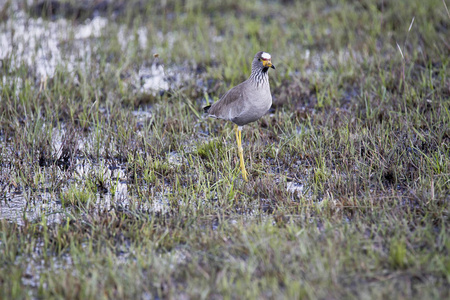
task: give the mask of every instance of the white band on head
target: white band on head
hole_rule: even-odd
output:
[[[261,55],[262,58],[265,59],[271,59],[271,55],[269,53],[263,52]]]

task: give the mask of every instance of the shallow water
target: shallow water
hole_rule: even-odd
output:
[[[76,71],[87,72],[93,65],[97,65],[100,71],[99,58],[94,56],[96,52],[96,48],[101,46],[101,40],[109,26],[119,26],[117,38],[125,55],[133,49],[130,45],[135,37],[125,25],[112,24],[110,20],[100,16],[96,16],[81,23],[61,18],[53,20],[48,20],[41,18],[30,18],[24,11],[18,10],[4,23],[0,25],[0,61],[8,61],[9,72],[19,68],[24,64],[31,73],[35,75],[38,81],[43,83],[56,75],[59,69],[73,74],[72,81],[77,82]],[[177,87],[185,81],[193,77],[191,72],[185,68],[175,67],[166,67],[156,57],[152,62],[126,70],[128,80],[122,82],[131,86],[136,92],[156,95],[161,92]],[[137,30],[138,52],[147,49],[148,37],[148,30],[144,27],[139,27]],[[0,81],[5,85],[21,78],[13,78],[3,75]],[[110,64],[106,62],[106,68],[113,68]],[[167,39],[167,36],[160,34],[161,39]]]
[[[143,200],[129,194],[128,189],[128,182],[126,177],[124,168],[116,165],[108,165],[103,162],[99,163],[93,163],[85,159],[77,159],[75,163],[75,168],[69,180],[71,188],[75,188],[86,189],[84,183],[86,179],[101,178],[104,183],[109,188],[103,193],[100,186],[94,198],[89,200],[88,203],[80,204],[88,208],[90,213],[99,213],[113,209],[128,210],[138,208],[149,213],[154,212],[165,213],[169,208],[169,202],[166,194],[170,192],[168,188],[166,192],[161,192],[151,191],[151,199]],[[36,222],[45,221],[47,225],[55,223],[60,223],[67,218],[74,206],[67,204],[65,207],[61,202],[61,195],[70,188],[66,186],[62,188],[61,193],[51,193],[43,190],[30,192],[29,190],[14,192],[11,187],[5,191],[0,199],[0,220],[4,219],[22,226],[27,222]]]
[[[112,26],[117,26],[117,39],[124,54],[135,51],[131,45],[136,45],[139,51],[148,51],[148,29],[144,27],[136,28],[136,34],[131,34],[131,30],[125,26],[117,24],[104,17],[97,15],[83,21],[60,18],[51,19],[33,18],[17,7],[13,7],[14,13],[0,26],[0,63],[8,62],[9,72],[25,67],[36,77],[35,87],[41,87],[50,79],[56,76],[61,69],[73,75],[68,79],[77,82],[77,72],[91,72],[92,65],[100,67],[99,58],[95,56],[106,31]],[[22,225],[26,222],[38,222],[44,218],[47,224],[59,223],[66,219],[70,208],[62,206],[60,193],[64,193],[69,188],[85,188],[84,182],[88,179],[101,178],[109,187],[102,192],[100,187],[93,200],[96,211],[110,210],[117,206],[123,209],[134,208],[137,202],[142,210],[165,213],[170,208],[168,198],[172,192],[169,187],[163,191],[148,191],[152,198],[145,201],[136,198],[129,191],[130,185],[123,164],[110,161],[95,162],[83,157],[75,157],[70,163],[70,172],[60,171],[67,178],[67,186],[63,186],[58,194],[47,192],[49,183],[41,182],[41,191],[29,191],[25,189],[15,193],[9,190],[0,195],[0,218]],[[169,90],[175,90],[184,83],[194,78],[194,72],[185,66],[165,66],[156,54],[152,61],[138,66],[131,66],[120,73],[129,80],[122,81],[126,85],[131,86],[136,93],[157,95]],[[62,124],[62,128],[53,128],[52,133],[51,158],[57,161],[62,155],[68,133]],[[76,140],[76,148],[81,152],[87,152],[94,148],[99,149],[99,156],[103,155],[107,146],[99,147],[95,144],[98,133],[93,130],[85,137]],[[173,151],[168,154],[168,163],[171,168],[180,166],[187,163],[181,153]],[[23,78],[14,78],[3,72],[1,80],[3,86],[15,84],[17,94],[23,85]],[[143,123],[152,117],[151,106],[145,109],[132,112],[138,123]],[[158,32],[157,37],[171,45],[179,38],[174,32],[165,34]],[[303,190],[303,184],[291,182],[286,186],[287,190],[293,194],[300,195]],[[206,91],[206,83],[201,79],[197,79],[196,85]],[[195,151],[196,144],[183,145],[185,150]],[[0,134],[0,146],[8,147]],[[106,62],[105,68],[118,68]],[[10,186],[10,182],[5,182],[0,188]],[[14,171],[4,167],[2,172]],[[5,155],[10,152],[6,149],[1,155]],[[152,49],[157,53],[159,49]]]
[[[6,192],[0,203],[0,219],[4,219],[18,224],[19,225],[23,225],[27,222],[32,222],[38,220],[41,216],[45,216],[47,224],[60,223],[64,216],[64,211],[59,203],[58,205],[49,193],[40,193],[38,197],[34,198],[24,193],[14,193]]]

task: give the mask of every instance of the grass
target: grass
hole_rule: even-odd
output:
[[[243,298],[248,299],[297,298],[318,299],[351,298],[387,298],[444,299],[449,297],[450,266],[448,221],[450,192],[450,32],[450,19],[443,1],[410,1],[403,3],[380,1],[224,1],[153,2],[129,1],[125,7],[113,2],[105,9],[81,6],[75,1],[63,1],[65,9],[43,12],[39,5],[12,2],[0,10],[0,27],[15,50],[0,59],[0,126],[0,299],[45,298],[91,299],[108,298]],[[201,108],[249,76],[251,59],[259,49],[270,52],[277,69],[269,74],[274,103],[271,113],[243,129],[244,156],[250,180],[246,184],[241,177],[232,125],[201,117]],[[57,23],[61,57],[52,76],[42,76],[36,64],[19,63],[22,56],[32,55],[37,62],[49,42],[40,38],[33,49],[18,47],[27,41],[20,34],[21,10],[31,27],[43,25],[50,32]],[[160,93],[142,89],[142,69],[163,64],[171,88]],[[108,22],[88,38],[80,38],[81,27],[90,23],[95,13]],[[12,222],[7,214],[18,198],[24,203],[22,222]],[[28,215],[39,205],[38,218]],[[49,222],[54,215],[60,216],[61,222]]]

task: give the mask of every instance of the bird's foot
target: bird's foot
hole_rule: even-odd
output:
[[[243,170],[242,171],[242,176],[245,182],[248,182],[247,173],[245,169]]]
[[[245,168],[245,164],[244,166],[243,162],[241,162],[240,167],[242,175],[243,178],[245,182],[248,182],[248,179],[247,174],[248,174]]]

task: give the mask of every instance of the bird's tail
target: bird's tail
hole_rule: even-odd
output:
[[[204,112],[207,113],[208,113],[208,112],[211,107],[211,105],[203,107]]]

